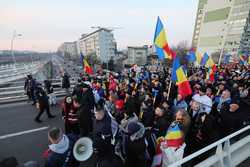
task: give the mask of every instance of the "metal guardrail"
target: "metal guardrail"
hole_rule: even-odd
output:
[[[24,86],[12,86],[13,87],[8,87],[0,88],[0,102],[1,104],[13,102],[23,101],[27,99],[27,96],[24,89]],[[54,88],[54,92],[56,95],[57,96],[62,96],[66,94],[66,91],[61,88],[61,79],[53,79],[55,80],[51,80]],[[75,86],[76,82],[75,78],[72,78],[71,83],[71,89]],[[43,81],[40,81],[40,83],[43,83]],[[24,82],[22,82],[23,84],[24,85]],[[20,83],[19,81],[18,83]]]
[[[28,74],[31,72],[33,74],[39,71],[39,69],[43,67],[46,62],[47,61],[38,61],[40,62],[35,62],[31,64],[23,64],[25,65],[18,64],[14,69],[14,66],[10,67],[12,68],[1,69],[0,72],[0,84],[3,84],[12,81],[17,80],[23,78]]]
[[[207,167],[211,166],[228,167],[233,167],[238,165],[250,157],[250,135],[249,131],[250,129],[250,125],[249,125],[240,130],[204,148],[188,156],[183,159],[172,164],[168,167],[178,167],[184,164],[214,148],[216,148],[216,151],[214,155],[212,155],[195,166],[196,167]],[[232,144],[230,143],[232,139],[244,133],[247,133],[247,135],[236,142]],[[163,164],[164,166],[164,162],[163,160]]]

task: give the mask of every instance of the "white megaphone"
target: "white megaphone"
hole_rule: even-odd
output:
[[[78,139],[74,146],[73,150],[73,154],[76,160],[81,161],[85,161],[90,158],[93,153],[93,143],[91,139],[87,137],[83,137],[83,138]]]

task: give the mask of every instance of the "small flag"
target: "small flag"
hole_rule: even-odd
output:
[[[173,122],[169,127],[167,132],[166,137],[168,147],[172,147],[179,148],[184,142],[183,136],[183,132],[181,131],[180,126],[178,122]]]
[[[159,17],[158,16],[156,27],[154,38],[154,42],[158,56],[159,59],[162,60],[165,58],[172,59],[174,58],[173,52],[171,50],[169,46],[167,41],[165,32],[164,27]]]
[[[85,58],[83,61],[84,67],[84,71],[88,74],[93,74],[93,70],[90,66],[86,60]]]
[[[206,79],[212,81],[213,83],[214,79],[214,76],[215,72],[212,68],[208,68],[207,74],[206,75]]]
[[[85,72],[88,74],[93,74],[93,70],[90,65],[89,65],[87,61],[84,57],[83,53],[81,51],[80,56],[80,61],[83,66],[84,73]]]
[[[224,64],[229,64],[231,55],[230,54],[226,54],[225,56],[224,54]]]
[[[201,63],[202,57],[201,53],[197,52],[196,53],[196,61],[199,65]]]
[[[189,82],[181,65],[180,66],[180,61],[178,56],[176,56],[173,63],[172,74],[172,79],[176,84],[178,87],[178,93],[184,97],[188,96],[188,95],[192,94],[192,92]]]

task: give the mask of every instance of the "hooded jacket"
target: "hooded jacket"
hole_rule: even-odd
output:
[[[49,145],[49,151],[46,163],[45,162],[45,167],[65,167],[72,166],[76,167],[78,166],[78,162],[74,159],[73,154],[73,148],[74,144],[77,139],[78,138],[70,134],[69,136],[63,135],[61,140],[57,144],[53,144]]]

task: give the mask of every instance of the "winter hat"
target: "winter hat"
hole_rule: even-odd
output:
[[[115,104],[116,108],[116,109],[120,110],[124,108],[124,101],[122,100],[116,100]]]
[[[127,129],[129,134],[133,134],[139,131],[140,130],[140,126],[137,122],[133,121],[134,122],[130,122],[128,125],[128,128]]]

